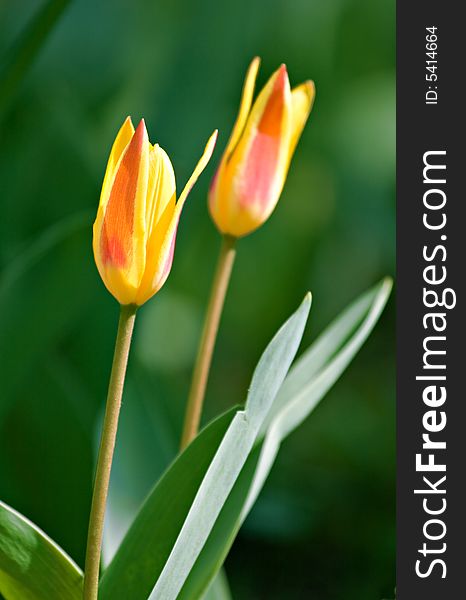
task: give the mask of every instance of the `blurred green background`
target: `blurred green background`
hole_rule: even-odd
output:
[[[309,288],[315,297],[305,341],[307,345],[350,300],[394,270],[395,40],[394,0],[206,0],[124,1],[60,0],[53,4],[66,6],[24,77],[20,67],[0,89],[0,171],[1,191],[0,252],[0,497],[37,523],[83,565],[94,456],[112,355],[119,307],[98,278],[91,251],[91,230],[109,149],[125,116],[145,117],[152,141],[158,141],[169,153],[182,189],[211,131],[218,126],[221,134],[214,158],[190,196],[181,220],[173,270],[163,290],[140,311],[131,358],[112,483],[106,544],[108,558],[147,491],[176,452],[191,369],[220,239],[206,211],[206,189],[235,119],[244,74],[253,55],[262,56],[259,87],[282,61],[287,64],[292,85],[312,77],[318,90],[314,109],[296,152],[282,198],[268,223],[240,244],[209,383],[204,422],[230,405],[243,401],[253,369],[268,340]],[[393,596],[395,538],[394,309],[392,300],[376,330],[347,372],[306,423],[286,441],[266,487],[227,558],[226,567],[234,599],[374,600]],[[43,3],[31,0],[0,2],[0,49],[3,78],[8,71],[14,45]]]

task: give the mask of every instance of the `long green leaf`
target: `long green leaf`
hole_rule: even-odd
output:
[[[116,600],[130,597],[134,600],[146,600],[153,587],[151,598],[176,599],[211,530],[254,445],[258,432],[296,354],[309,312],[311,300],[308,294],[300,307],[279,330],[264,352],[255,371],[244,410],[236,413],[220,438],[215,437],[215,442],[204,449],[203,432],[180,456],[157,485],[133,524],[103,578],[100,586],[101,598]],[[194,461],[191,457],[195,448],[199,448]],[[216,427],[214,422],[204,432]],[[156,550],[163,545],[163,552]]]
[[[299,308],[280,329],[269,344],[262,356],[255,370],[246,402],[245,410],[237,413],[224,437],[200,487],[176,542],[150,597],[150,600],[175,600],[198,557],[253,447],[260,428],[286,375],[298,349],[310,309],[311,298],[309,293]]]
[[[198,600],[215,591],[214,580],[243,521],[258,495],[272,466],[281,442],[288,433],[303,421],[341,374],[371,332],[384,307],[390,292],[391,282],[387,279],[357,300],[331,325],[296,363],[278,392],[272,386],[270,395],[264,388],[264,381],[274,373],[275,383],[284,377],[289,364],[284,357],[292,355],[296,350],[291,343],[284,354],[275,353],[287,322],[268,347],[256,369],[245,410],[235,415],[204,477],[170,554],[161,571],[159,564],[152,575],[152,580],[157,582],[150,598],[188,600]],[[136,545],[137,536],[133,537],[135,557],[126,552],[125,561],[114,562],[104,577],[101,589],[105,591],[105,580],[111,581],[113,594],[102,598],[125,598],[131,589],[131,597],[137,600],[148,597],[140,593],[142,571],[138,563],[147,561],[145,542]],[[152,524],[152,531],[147,520],[145,535],[157,538],[162,534],[157,523]],[[124,572],[128,570],[135,575],[132,587],[126,587]],[[297,326],[293,334],[303,334]],[[121,548],[127,547],[126,538]],[[133,533],[134,525],[128,535]]]
[[[82,573],[75,563],[70,559],[60,547],[35,525],[19,513],[0,501],[0,593],[8,600],[80,600],[82,596]]]
[[[282,440],[292,431],[303,422],[341,375],[372,331],[385,306],[392,287],[392,281],[386,278],[379,286],[364,295],[349,308],[316,342],[316,347],[324,348],[328,363],[321,363],[320,353],[315,352],[312,347],[298,362],[290,374],[290,379],[278,401],[280,408],[270,423],[266,433],[257,468],[242,515],[242,521],[246,517],[263,486],[277,454]],[[360,321],[359,327],[336,355],[332,356],[347,334]],[[306,367],[311,375],[306,383],[303,377]],[[314,362],[318,362],[320,370],[314,367]]]
[[[299,358],[292,366],[276,398],[262,430],[264,432],[268,429],[275,417],[288,402],[292,398],[302,391],[329,362],[332,357],[340,350],[358,326],[368,317],[369,313],[379,315],[388,298],[392,285],[391,278],[386,278],[375,286],[361,295],[346,308]]]
[[[141,509],[105,573],[100,584],[99,593],[100,600],[116,600],[130,598],[134,600],[146,600],[171,551],[201,482],[210,464],[224,435],[238,410],[232,409],[208,425],[173,463],[158,482]]]
[[[202,597],[221,566],[241,525],[259,494],[276,457],[282,440],[309,415],[319,401],[338,378],[367,338],[375,325],[385,305],[391,290],[391,281],[387,279],[352,303],[323,333],[300,358],[291,369],[275,400],[273,407],[273,418],[267,418],[267,427],[262,427],[258,443],[249,458],[221,513],[177,600],[194,600]]]
[[[216,576],[213,581],[203,599],[204,600],[232,600],[231,592],[230,591],[227,578],[224,570],[222,568]]]

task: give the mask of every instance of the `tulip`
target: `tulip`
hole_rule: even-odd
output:
[[[292,156],[313,104],[315,93],[314,82],[308,81],[291,90],[285,65],[281,65],[271,77],[252,105],[255,82],[260,62],[256,57],[250,65],[245,82],[238,117],[217,171],[212,181],[209,193],[209,207],[212,218],[221,233],[238,238],[251,233],[266,221],[276,206],[286,178]]]
[[[96,264],[105,285],[120,303],[120,313],[96,469],[89,521],[83,588],[83,600],[97,600],[98,595],[102,540],[108,490],[123,390],[130,347],[137,309],[162,287],[171,269],[178,221],[187,196],[211,157],[215,144],[217,131],[210,137],[203,154],[177,202],[174,170],[167,155],[158,145],[150,145],[144,121],[140,122],[135,131],[129,116],[121,128],[112,147],[102,188],[99,206],[93,232],[93,247]]]
[[[99,206],[93,232],[93,247],[95,260],[101,277],[108,290],[123,305],[142,305],[162,287],[171,270],[178,222],[185,201],[190,191],[211,157],[215,144],[217,132],[212,135],[207,144],[203,154],[177,202],[174,170],[167,154],[158,144],[151,145],[143,119],[135,131],[129,116],[117,135],[110,154],[102,188]]]
[[[209,209],[212,217],[223,238],[212,286],[192,378],[182,436],[182,447],[186,446],[195,436],[198,431],[211,363],[221,316],[236,254],[236,239],[252,232],[265,222],[275,208],[282,190],[293,154],[312,107],[315,94],[314,82],[308,81],[291,90],[285,65],[281,65],[271,77],[253,104],[254,88],[260,61],[257,57],[251,63],[245,80],[239,112],[232,133],[209,190]]]

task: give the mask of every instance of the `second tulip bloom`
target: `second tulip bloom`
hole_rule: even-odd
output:
[[[245,81],[239,113],[229,141],[217,171],[212,181],[209,193],[209,209],[214,222],[222,233],[239,238],[252,232],[266,221],[276,206],[285,181],[292,156],[313,104],[315,93],[313,81],[308,81],[291,90],[285,65],[281,65],[271,77],[252,105],[255,82],[260,62],[256,57],[250,65]]]

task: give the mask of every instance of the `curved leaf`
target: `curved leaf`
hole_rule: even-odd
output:
[[[284,379],[298,348],[310,308],[311,299],[309,293],[299,308],[280,329],[264,352],[255,371],[244,411],[228,412],[228,421],[216,421],[207,427],[176,460],[149,497],[103,577],[100,588],[101,598],[116,600],[130,597],[134,600],[146,600],[153,587],[151,598],[175,599],[205,543],[226,500],[252,449],[263,421]],[[209,431],[213,436],[213,441],[208,444],[204,440]]]
[[[145,502],[102,578],[99,589],[99,599],[104,600],[116,600],[130,598],[134,600],[147,600],[156,579],[162,570],[181,528],[201,482],[229,425],[237,412],[236,407],[210,423],[176,459],[158,482]]]
[[[192,600],[201,598],[222,565],[240,527],[253,505],[270,471],[283,439],[306,418],[344,370],[371,332],[382,312],[391,290],[391,280],[386,279],[371,290],[362,295],[335,320],[297,361],[290,371],[274,402],[273,417],[269,416],[259,435],[259,442],[250,455],[205,545],[189,575],[177,600]]]
[[[0,501],[0,593],[8,600],[80,600],[82,596],[82,573],[78,567],[57,544],[35,525],[16,511]]]
[[[266,433],[257,468],[242,515],[242,521],[247,516],[266,480],[278,452],[281,441],[293,430],[304,421],[327,392],[342,374],[373,329],[385,306],[392,287],[392,281],[386,278],[379,286],[364,295],[346,310],[343,314],[316,342],[317,348],[326,348],[327,364],[320,363],[322,353],[315,353],[313,347],[302,356],[290,374],[290,379],[283,392],[277,399],[280,408],[271,421]],[[360,325],[335,356],[331,356],[358,321]],[[311,375],[306,383],[302,375],[307,367]],[[315,369],[314,360],[319,363],[320,369]]]
[[[232,600],[232,598],[227,579],[225,572],[222,568],[213,581],[203,599],[204,600]]]
[[[255,372],[245,409],[230,417],[231,421],[218,440],[218,450],[211,452],[196,485],[190,489],[190,501],[184,505],[185,514],[176,514],[177,521],[162,555],[156,556],[149,550],[154,541],[164,537],[164,530],[170,518],[166,511],[156,518],[157,512],[152,512],[152,520],[137,518],[139,533],[132,527],[101,583],[101,598],[124,599],[130,594],[136,600],[147,598],[149,579],[156,583],[149,599],[170,600],[197,600],[215,592],[214,581],[241,525],[261,490],[283,439],[308,416],[318,402],[338,378],[371,332],[385,305],[391,289],[391,280],[385,281],[363,295],[340,316],[297,361],[277,393],[278,388],[297,349],[309,308],[309,298],[279,331],[264,353]],[[172,465],[182,460],[191,445]],[[145,504],[150,505],[158,486]],[[128,536],[132,541],[132,550],[128,551]],[[128,584],[128,573],[132,574],[132,583]],[[153,571],[146,569],[146,564],[152,565]],[[202,439],[200,435],[192,445]]]
[[[266,348],[254,372],[244,411],[238,412],[231,423],[205,476],[166,564],[150,596],[150,600],[175,600],[198,557],[254,445],[257,435],[294,358],[300,343],[311,305],[311,297],[308,293],[299,308],[283,325]]]

